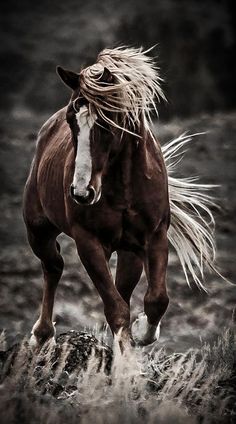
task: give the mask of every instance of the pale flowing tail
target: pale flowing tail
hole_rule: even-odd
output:
[[[197,183],[198,178],[176,178],[172,176],[176,166],[183,157],[183,148],[198,134],[188,135],[183,134],[162,147],[163,155],[167,166],[169,190],[169,194],[171,217],[171,223],[168,232],[168,239],[176,251],[183,269],[188,284],[190,285],[189,277],[190,275],[198,287],[206,291],[203,282],[205,268],[211,269],[221,275],[215,267],[215,255],[216,253],[214,231],[214,218],[210,209],[211,206],[216,206],[208,191],[216,186],[212,185]]]

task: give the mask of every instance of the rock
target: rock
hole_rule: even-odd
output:
[[[55,345],[45,344],[38,353],[33,353],[27,341],[14,345],[4,352],[0,352],[1,378],[2,383],[7,376],[17,374],[19,369],[22,369],[20,385],[23,383],[27,385],[27,380],[33,378],[35,385],[40,392],[44,394],[49,393],[57,398],[64,391],[70,392],[77,388],[73,385],[79,373],[87,368],[88,362],[93,355],[98,373],[102,365],[106,373],[109,374],[111,368],[112,356],[112,349],[92,335],[85,331],[79,331],[72,330],[57,336]]]
[[[53,358],[55,360],[55,364],[57,364],[58,360],[61,356],[63,351],[63,346],[68,345],[69,353],[66,359],[65,366],[64,370],[70,373],[74,371],[74,369],[85,369],[89,358],[93,351],[98,361],[98,371],[105,360],[105,369],[109,372],[111,367],[112,355],[112,349],[105,344],[97,340],[96,337],[90,334],[85,331],[78,332],[74,330],[71,330],[58,336],[56,340],[55,355]]]

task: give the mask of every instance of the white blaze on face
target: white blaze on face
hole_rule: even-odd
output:
[[[87,187],[89,183],[91,177],[92,169],[92,161],[90,149],[90,131],[96,120],[96,115],[90,116],[88,114],[88,109],[86,106],[82,106],[79,111],[76,115],[77,122],[79,127],[77,150],[75,162],[75,168],[73,180],[72,184],[74,188],[74,193],[79,196],[87,196]]]

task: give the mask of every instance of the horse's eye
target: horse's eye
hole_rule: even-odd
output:
[[[72,102],[72,104],[73,108],[76,113],[78,113],[81,107],[87,104],[87,102],[85,98],[81,96],[77,98]]]

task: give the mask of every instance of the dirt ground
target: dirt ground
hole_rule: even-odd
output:
[[[218,185],[213,194],[221,208],[215,211],[217,244],[218,248],[217,259],[223,273],[233,284],[228,284],[215,275],[206,275],[206,283],[209,293],[201,292],[193,286],[190,290],[185,281],[175,253],[170,253],[168,273],[168,287],[170,299],[170,305],[162,323],[162,328],[159,346],[166,346],[169,351],[183,351],[191,347],[197,347],[203,341],[213,340],[229,324],[236,302],[235,273],[236,269],[235,254],[236,235],[235,212],[236,201],[235,190],[235,173],[236,151],[235,141],[236,127],[236,113],[207,115],[186,120],[173,120],[168,123],[156,123],[155,131],[162,143],[184,132],[207,132],[195,138],[179,167],[179,175],[186,176],[200,175],[202,181]],[[0,231],[1,248],[0,259],[1,288],[0,301],[0,328],[5,329],[9,343],[29,333],[37,317],[42,293],[41,269],[39,261],[35,258],[28,245],[21,213],[22,195],[23,187],[34,151],[36,136],[38,130],[46,117],[42,115],[33,115],[28,110],[14,110],[11,116],[2,115],[0,123],[1,127],[1,208]],[[66,266],[58,290],[55,308],[55,317],[57,332],[71,329],[100,328],[105,324],[102,303],[77,256],[74,244],[69,238],[62,235],[59,237]],[[132,306],[133,316],[143,309],[142,301],[147,285],[143,276],[133,295]],[[111,267],[114,272],[116,257],[111,258]]]

